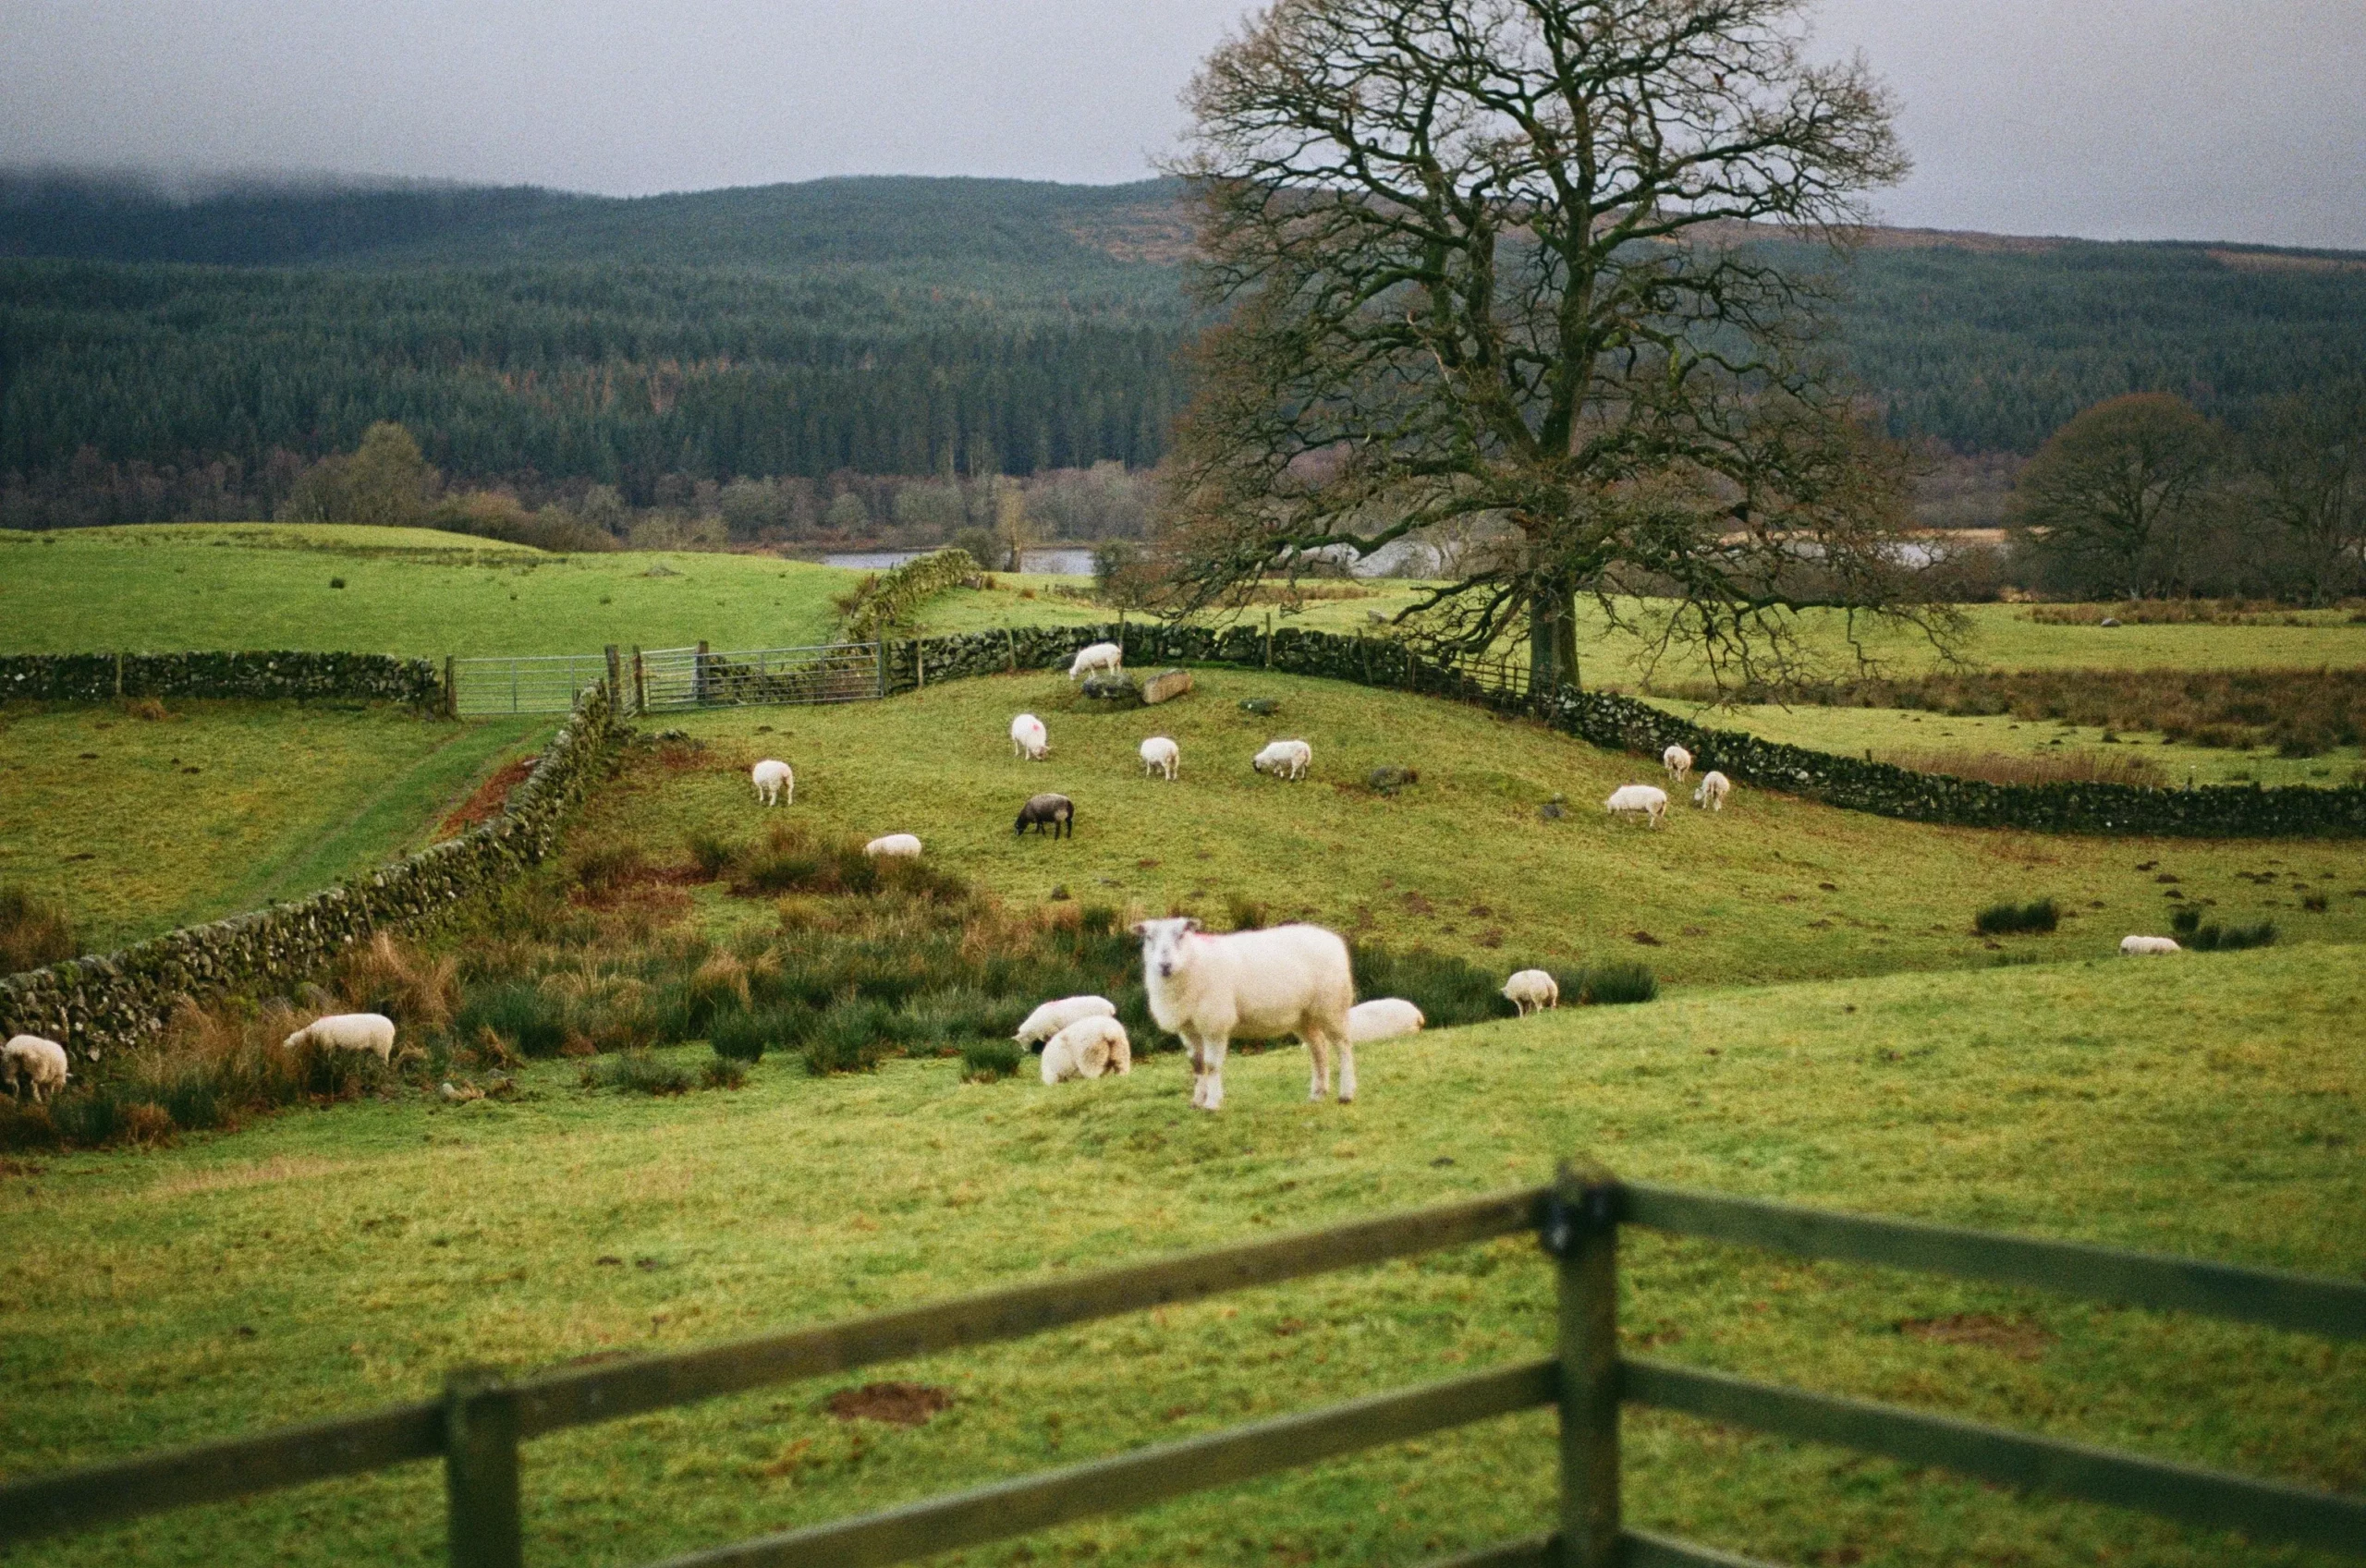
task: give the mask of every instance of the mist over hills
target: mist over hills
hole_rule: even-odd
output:
[[[658,478],[997,471],[1154,461],[1185,394],[1174,359],[1191,324],[1181,284],[1189,228],[1171,181],[1092,188],[1013,180],[869,176],[624,199],[518,188],[258,177],[190,187],[50,171],[0,175],[0,473],[60,484],[76,465],[261,465],[348,447],[373,419],[403,419],[456,476],[579,478],[645,493]],[[1970,452],[2027,453],[2079,407],[2124,391],[2165,389],[2238,423],[2265,398],[2366,374],[2366,255],[1876,229],[1851,266],[1837,346],[1894,434]]]

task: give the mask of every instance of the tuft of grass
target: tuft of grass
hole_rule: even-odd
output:
[[[1575,995],[1585,1005],[1620,1005],[1648,1003],[1656,999],[1659,991],[1656,977],[1647,966],[1633,961],[1589,966],[1582,974]]]
[[[801,1044],[806,1069],[813,1076],[872,1072],[888,1053],[894,1042],[890,1036],[891,1008],[877,999],[848,995],[811,1019],[804,1030]]]
[[[2198,952],[2229,952],[2270,946],[2277,942],[2280,932],[2273,919],[2249,924],[2224,925],[2203,921],[2200,909],[2190,907],[2178,909],[2172,917],[2172,931],[2187,949]]]
[[[689,1092],[693,1084],[689,1073],[678,1065],[641,1051],[630,1051],[600,1058],[582,1068],[579,1080],[583,1088],[656,1096],[680,1095]]]
[[[1026,1057],[1015,1040],[984,1039],[969,1041],[961,1049],[962,1075],[964,1081],[990,1082],[1018,1075]]]
[[[2055,900],[2050,897],[2018,906],[2010,901],[2000,902],[1983,908],[1974,917],[1974,929],[1984,935],[2055,932],[2059,926],[2060,909]]]
[[[79,947],[70,916],[61,905],[15,885],[0,886],[0,974],[13,974],[78,956]]]
[[[742,1007],[720,1015],[709,1027],[710,1043],[716,1057],[744,1063],[760,1061],[767,1050],[784,1046],[795,1031],[795,1015],[775,1010],[752,1010]]]

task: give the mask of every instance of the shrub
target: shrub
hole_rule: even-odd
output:
[[[887,1033],[890,1008],[875,1000],[848,995],[809,1020],[802,1045],[807,1071],[816,1076],[873,1070],[889,1051]]]
[[[1649,967],[1637,962],[1605,964],[1587,968],[1580,978],[1578,994],[1580,1003],[1590,1005],[1632,1004],[1651,1002],[1657,997],[1656,977]]]
[[[569,873],[587,892],[598,894],[611,893],[644,876],[647,869],[645,855],[637,845],[603,843],[585,849],[575,858]]]
[[[506,979],[470,991],[454,1018],[455,1031],[470,1044],[488,1034],[509,1052],[527,1057],[557,1056],[569,1039],[565,999],[547,993],[543,987],[529,979]]]
[[[701,1076],[701,1087],[712,1089],[721,1088],[735,1089],[745,1086],[749,1073],[745,1062],[718,1056],[708,1060],[702,1069]]]
[[[0,887],[0,975],[40,967],[77,956],[79,946],[69,916],[60,905],[16,886]]]
[[[349,1010],[381,1013],[392,1018],[406,1037],[440,1034],[449,1027],[457,992],[457,961],[450,954],[431,958],[382,931],[366,942],[348,948],[336,965],[335,990]]]
[[[686,846],[691,861],[702,877],[711,880],[724,876],[731,868],[740,852],[740,847],[730,843],[718,834],[703,830],[693,830],[686,836]]]
[[[710,1026],[709,1036],[713,1050],[719,1058],[744,1063],[758,1062],[768,1049],[784,1046],[796,1034],[797,1015],[793,1011],[735,1009],[718,1015]]]
[[[963,1080],[975,1082],[989,1082],[1018,1075],[1024,1057],[1015,1040],[987,1039],[971,1040],[962,1048]]]
[[[1396,996],[1411,1002],[1421,1010],[1430,1027],[1456,1027],[1509,1015],[1512,1008],[1500,995],[1501,978],[1457,957],[1437,954],[1422,949],[1400,953],[1382,947],[1357,945],[1350,952],[1360,996],[1366,998]]]
[[[677,1095],[688,1092],[691,1087],[690,1076],[683,1068],[643,1051],[630,1051],[602,1058],[583,1068],[580,1081],[584,1088],[657,1095]]]
[[[2172,930],[2179,942],[2190,950],[2200,952],[2235,951],[2273,945],[2281,934],[2273,920],[2250,925],[2222,926],[2216,923],[2203,923],[2199,908],[2180,908],[2172,917]]]
[[[1984,935],[2018,933],[2049,933],[2057,930],[2060,915],[2058,905],[2051,897],[2022,905],[2001,902],[1982,909],[1974,918],[1975,930]]]

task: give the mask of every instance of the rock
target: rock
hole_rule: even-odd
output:
[[[1137,705],[1144,699],[1142,691],[1131,676],[1123,673],[1096,672],[1084,677],[1081,689],[1085,698],[1115,707]]]
[[[2116,618],[2106,616],[2099,623],[2102,627],[2110,628],[2117,628],[2121,623]]]
[[[1270,715],[1277,712],[1280,705],[1276,699],[1266,698],[1243,699],[1238,705],[1242,711],[1259,715]]]
[[[1566,814],[1565,807],[1558,801],[1549,801],[1540,808],[1540,817],[1546,821],[1561,820]]]
[[[674,577],[683,575],[668,567],[663,562],[652,564],[641,576],[648,577],[654,578]]]
[[[1384,765],[1372,769],[1367,779],[1369,787],[1376,792],[1391,796],[1406,786],[1418,783],[1419,773],[1416,770],[1392,765]]]
[[[1161,671],[1146,678],[1140,686],[1140,699],[1147,705],[1157,705],[1187,694],[1192,690],[1193,679],[1191,673],[1179,667]]]

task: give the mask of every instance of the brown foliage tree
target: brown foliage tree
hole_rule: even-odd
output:
[[[2010,515],[2038,552],[2067,568],[2072,586],[2141,598],[2178,591],[2188,583],[2188,557],[2220,456],[2219,430],[2181,398],[2166,394],[2134,394],[2106,400],[2079,412],[2047,441],[2018,478]]]

